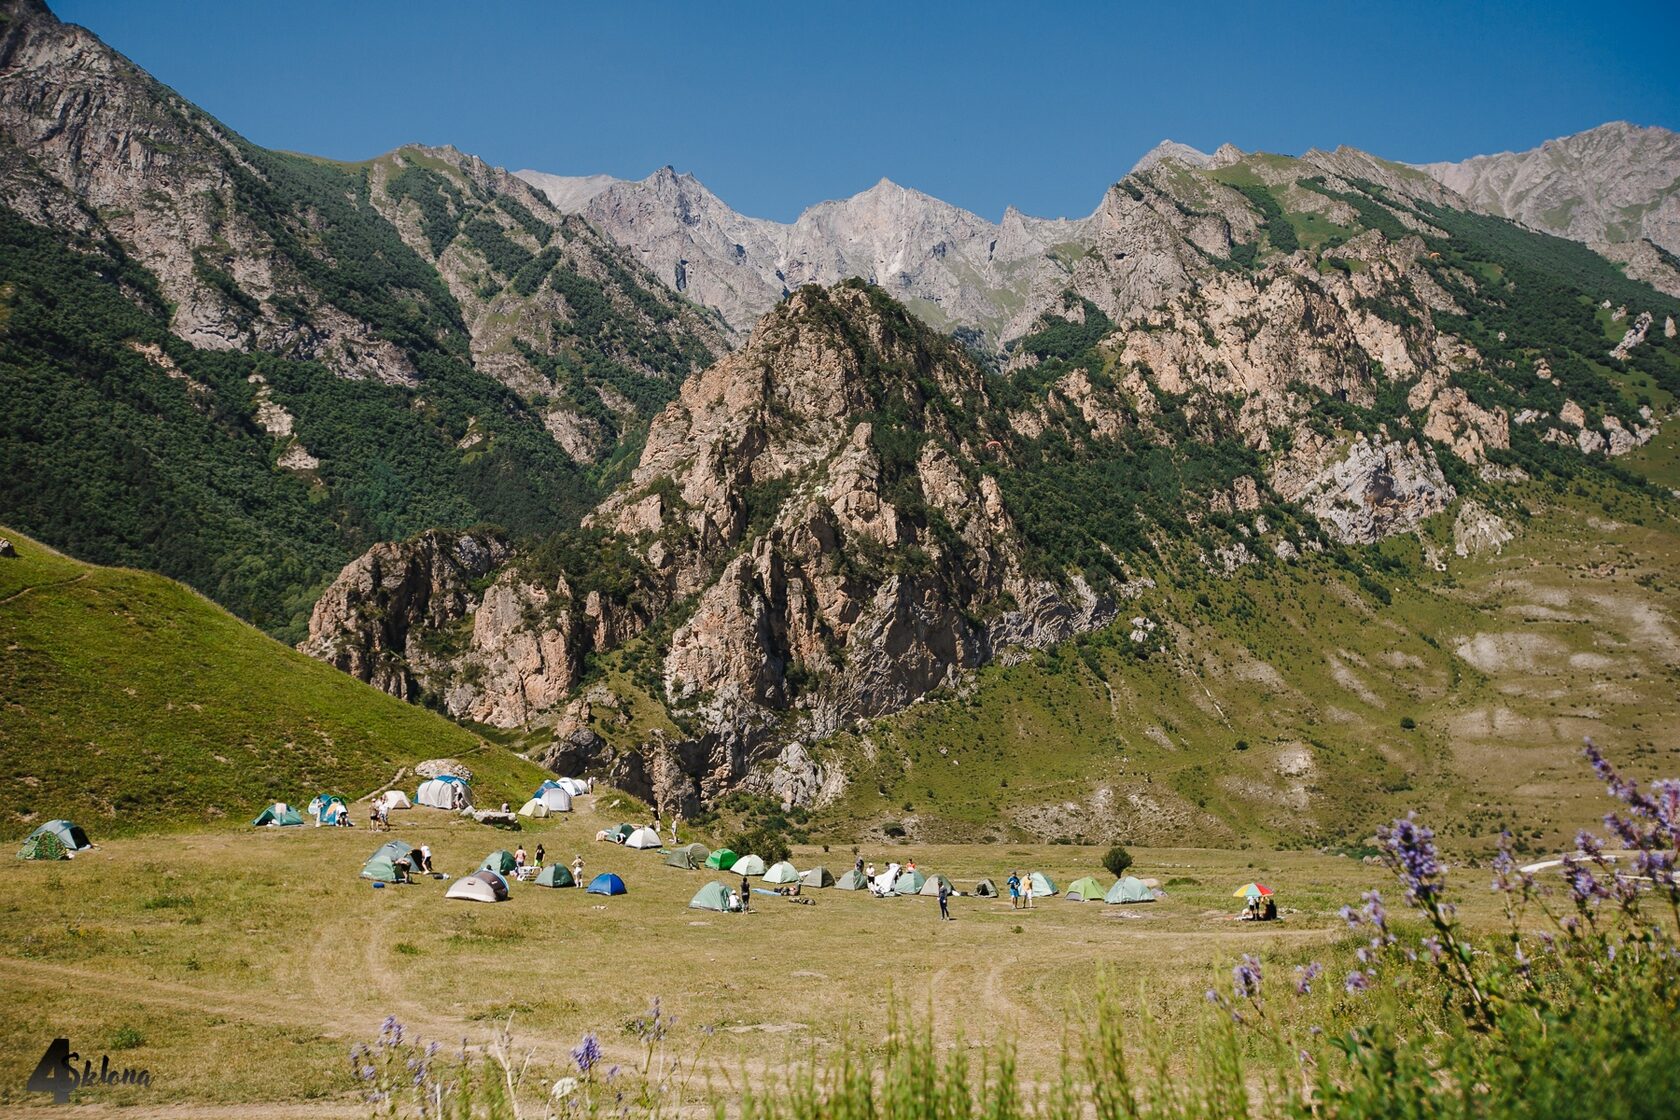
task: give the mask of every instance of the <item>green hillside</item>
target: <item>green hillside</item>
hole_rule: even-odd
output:
[[[0,828],[22,836],[32,821],[72,816],[96,837],[151,829],[243,821],[271,800],[302,801],[324,788],[357,797],[390,780],[399,768],[433,757],[461,757],[474,771],[481,804],[520,797],[541,778],[537,768],[434,714],[375,691],[268,638],[182,585],[153,574],[83,564],[0,526],[19,554],[0,562],[0,762],[14,782]]]

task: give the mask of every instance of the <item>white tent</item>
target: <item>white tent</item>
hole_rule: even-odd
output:
[[[412,809],[412,803],[406,794],[400,790],[393,789],[385,792],[381,797],[384,807],[388,810],[403,810]]]
[[[525,803],[518,811],[520,815],[531,818],[545,818],[549,816],[550,810],[543,800],[532,798]]]
[[[649,827],[642,827],[633,832],[625,841],[625,846],[637,849],[657,849],[661,847],[661,841],[658,833]]]
[[[589,792],[589,785],[579,779],[567,777],[557,779],[555,784],[570,795],[575,797]]]
[[[566,790],[557,786],[545,789],[541,792],[541,801],[549,812],[566,812],[572,809],[572,795]]]
[[[418,805],[451,810],[470,806],[472,802],[470,787],[461,779],[450,776],[444,776],[426,781],[419,786],[414,800]]]
[[[495,872],[481,870],[456,880],[447,890],[445,898],[491,903],[506,900],[510,894],[506,880]]]

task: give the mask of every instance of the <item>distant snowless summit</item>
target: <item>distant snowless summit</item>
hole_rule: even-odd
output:
[[[733,330],[745,333],[770,306],[801,285],[859,277],[881,285],[939,329],[957,332],[983,348],[997,348],[1026,332],[1040,313],[1068,288],[1074,272],[1119,218],[1112,188],[1090,215],[1075,219],[1029,217],[1011,206],[998,223],[887,179],[849,198],[815,204],[790,223],[742,215],[691,176],[666,166],[638,182],[604,175],[565,176],[524,169],[514,174],[544,193],[560,211],[584,215],[677,291],[718,313]],[[1615,122],[1520,153],[1483,156],[1464,161],[1415,165],[1453,193],[1455,203],[1589,244],[1660,288],[1680,287],[1671,254],[1680,254],[1680,133]],[[1227,166],[1245,154],[1228,143],[1212,154],[1166,139],[1133,164],[1128,177],[1172,163],[1203,169]],[[1410,170],[1407,166],[1341,149],[1379,169]]]

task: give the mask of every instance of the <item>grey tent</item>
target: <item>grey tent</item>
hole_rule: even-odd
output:
[[[983,897],[997,897],[998,892],[995,884],[990,878],[984,878],[977,883],[973,892],[976,896]]]
[[[773,865],[764,873],[763,878],[766,883],[775,884],[788,884],[798,881],[800,876],[795,867],[789,861],[780,861]]]
[[[954,895],[956,892],[949,879],[941,874],[933,874],[926,877],[924,882],[918,894],[936,898],[942,883],[948,893]]]
[[[735,873],[745,876],[750,875],[763,876],[767,869],[763,859],[755,855],[749,855],[739,858],[730,869]]]
[[[415,862],[414,847],[407,842],[399,840],[391,840],[384,844],[366,861],[360,873],[361,877],[380,882],[406,882]]]
[[[823,888],[835,886],[835,879],[825,867],[818,866],[810,869],[800,876],[800,881],[803,887],[816,888]]]
[[[552,887],[573,887],[577,885],[569,870],[562,864],[556,863],[545,866],[538,874],[535,880],[536,885]]]
[[[689,908],[725,912],[729,910],[730,889],[720,882],[714,881],[703,885],[689,902]]]
[[[678,847],[669,852],[665,860],[666,865],[688,870],[697,870],[705,867],[707,858],[711,854],[704,844],[694,843],[689,845]]]
[[[1156,901],[1155,895],[1139,878],[1128,876],[1117,881],[1106,893],[1104,901],[1111,904],[1152,902]]]
[[[508,900],[510,891],[506,879],[495,871],[482,869],[453,882],[446,892],[445,898],[492,903]]]
[[[921,871],[901,871],[894,882],[893,890],[896,895],[913,895],[921,893],[922,889],[928,881],[927,877]]]
[[[836,889],[845,890],[862,890],[867,889],[867,881],[863,873],[854,868],[843,874],[835,883]]]

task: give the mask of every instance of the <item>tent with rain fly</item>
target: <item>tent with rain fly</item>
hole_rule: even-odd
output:
[[[826,888],[835,886],[835,879],[825,867],[816,866],[801,874],[800,881],[803,887],[812,888]]]
[[[735,862],[731,870],[736,873],[745,876],[763,876],[767,869],[763,859],[755,855],[748,855],[740,858]]]
[[[341,795],[322,793],[317,795],[307,804],[306,811],[317,826],[337,824],[340,816],[348,812],[347,802]]]
[[[391,789],[380,795],[380,799],[384,807],[388,810],[408,810],[413,808],[411,801],[403,790]]]
[[[626,887],[621,878],[615,874],[607,873],[600,873],[590,883],[587,889],[587,893],[611,896],[626,894]]]
[[[717,870],[731,870],[739,859],[735,852],[726,848],[721,848],[710,853],[705,862],[707,868]]]
[[[482,869],[452,882],[446,893],[445,898],[491,903],[507,900],[510,892],[507,880],[502,875],[490,870]]]
[[[422,783],[418,787],[414,802],[422,806],[450,810],[468,807],[472,804],[471,788],[465,780],[453,775],[441,775]]]
[[[788,884],[799,880],[799,873],[789,861],[780,861],[767,869],[763,875],[763,879],[766,883],[775,884]]]
[[[1052,896],[1058,893],[1057,885],[1048,876],[1040,872],[1034,871],[1030,876],[1034,897],[1043,897]]]
[[[1064,897],[1071,901],[1102,901],[1108,893],[1095,878],[1087,876],[1076,880],[1069,885]]]
[[[64,819],[54,819],[39,826],[29,834],[19,852],[19,859],[55,860],[67,857],[78,851],[91,848],[91,842],[84,831],[72,822]]]
[[[919,894],[928,881],[926,875],[919,871],[906,871],[900,872],[893,884],[893,892],[900,895],[912,895]]]
[[[836,889],[845,890],[865,890],[868,885],[865,875],[854,868],[843,874],[835,883]]]
[[[703,844],[694,843],[673,849],[667,856],[665,860],[666,865],[688,870],[697,870],[705,866],[711,853]]]
[[[530,818],[538,819],[547,818],[550,814],[548,806],[540,799],[532,798],[522,805],[518,811],[520,815]]]
[[[544,867],[538,874],[535,880],[536,885],[559,888],[564,887],[576,887],[576,882],[569,870],[562,864],[555,863]]]
[[[495,850],[488,854],[480,866],[480,870],[488,870],[504,875],[513,873],[517,867],[517,862],[513,854],[505,850]]]
[[[553,780],[543,783],[563,790],[570,795],[575,797],[589,792],[589,787],[584,781],[570,777],[564,777]]]
[[[274,827],[297,826],[304,824],[302,815],[285,803],[275,802],[264,809],[252,823],[256,827]]]
[[[637,827],[627,823],[620,823],[608,831],[619,843],[623,843],[637,831]]]
[[[545,781],[532,795],[532,799],[541,802],[551,812],[563,812],[570,811],[572,807],[572,793],[555,783]]]
[[[997,888],[994,882],[988,878],[983,878],[976,885],[973,893],[979,897],[997,897]]]
[[[659,834],[650,827],[643,827],[633,831],[624,841],[626,847],[639,850],[658,849],[662,846]]]
[[[360,873],[361,877],[380,882],[407,882],[410,869],[415,863],[414,847],[406,841],[392,840],[384,844],[366,861]]]
[[[951,895],[955,895],[956,891],[949,879],[941,874],[936,874],[925,877],[924,885],[915,893],[932,897],[937,897],[941,883]]]
[[[689,908],[722,912],[729,912],[729,888],[721,882],[713,881],[701,887],[689,902]]]
[[[1106,894],[1104,901],[1111,904],[1156,902],[1155,895],[1141,879],[1130,875],[1117,881]]]

